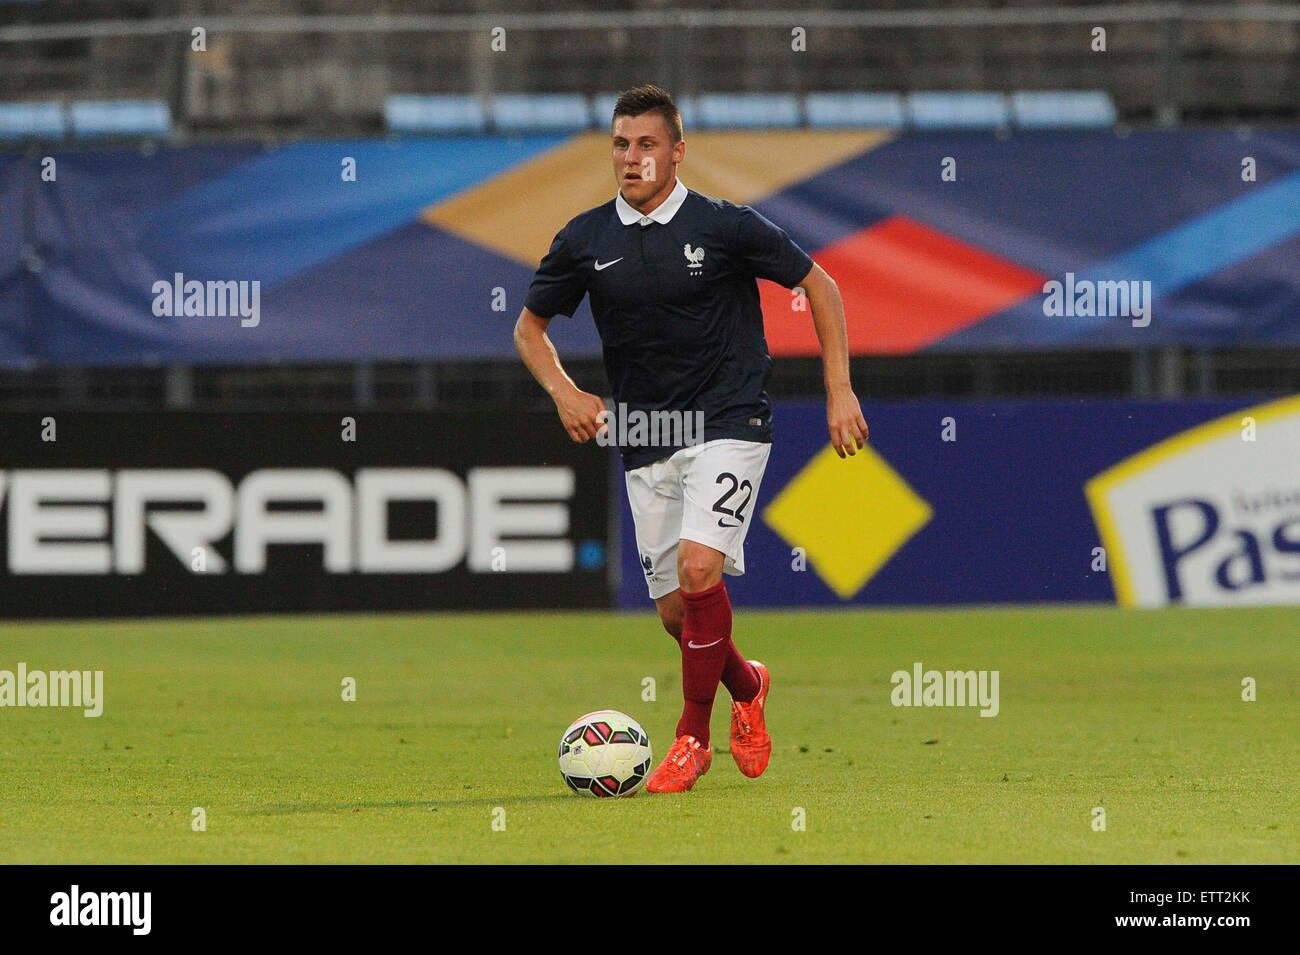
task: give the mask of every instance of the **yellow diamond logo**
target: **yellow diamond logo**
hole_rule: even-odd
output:
[[[830,445],[810,460],[763,512],[764,521],[792,547],[801,547],[818,575],[843,600],[851,599],[907,541],[929,521],[934,511],[881,456],[868,447],[842,461]]]

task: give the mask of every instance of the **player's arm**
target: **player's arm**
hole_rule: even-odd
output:
[[[868,435],[868,427],[851,384],[846,324],[843,300],[836,283],[819,265],[815,264],[800,284],[807,296],[822,354],[827,401],[827,423],[832,444],[840,458],[854,454],[863,447]]]
[[[596,436],[603,423],[596,418],[606,408],[600,397],[580,390],[562,367],[558,354],[547,334],[550,319],[539,316],[524,307],[514,329],[514,341],[517,351],[533,376],[553,399],[562,423],[574,441],[582,443]]]

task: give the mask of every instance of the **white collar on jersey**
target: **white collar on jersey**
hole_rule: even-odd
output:
[[[616,196],[615,205],[620,221],[626,226],[641,222],[643,226],[655,222],[663,224],[670,222],[687,197],[688,191],[679,178],[674,188],[667,198],[651,213],[644,215],[633,207],[622,197],[621,192]]]

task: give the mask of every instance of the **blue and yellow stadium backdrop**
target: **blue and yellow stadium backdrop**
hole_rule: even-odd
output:
[[[101,364],[283,360],[466,359],[511,356],[510,330],[535,263],[565,220],[613,194],[606,137],[588,133],[291,144],[269,149],[230,146],[57,152],[58,189],[40,179],[40,156],[0,155],[0,276],[0,363]],[[1300,131],[1169,130],[1130,132],[1023,132],[1004,140],[987,133],[740,131],[691,133],[681,177],[691,188],[754,206],[784,228],[837,278],[846,297],[854,352],[904,354],[928,349],[1193,346],[1300,343],[1300,281]],[[1140,330],[1124,320],[1044,317],[1042,285],[1070,273],[1092,280],[1150,280],[1156,319]],[[261,281],[261,321],[256,329],[212,319],[185,321],[153,314],[151,287],[157,279]],[[806,313],[794,312],[789,292],[764,288],[770,345],[776,356],[815,354],[816,345]],[[575,320],[554,323],[556,340],[567,355],[596,355],[599,346],[585,306]],[[942,176],[946,157],[955,160],[953,182]],[[355,182],[342,176],[346,159],[355,164]]]

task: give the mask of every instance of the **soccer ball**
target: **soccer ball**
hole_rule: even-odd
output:
[[[625,714],[615,710],[600,710],[585,715],[574,721],[565,732],[561,740],[558,753],[560,771],[567,785],[576,792],[597,797],[629,796],[635,793],[641,786],[651,767],[652,753],[647,734],[637,722]]]

